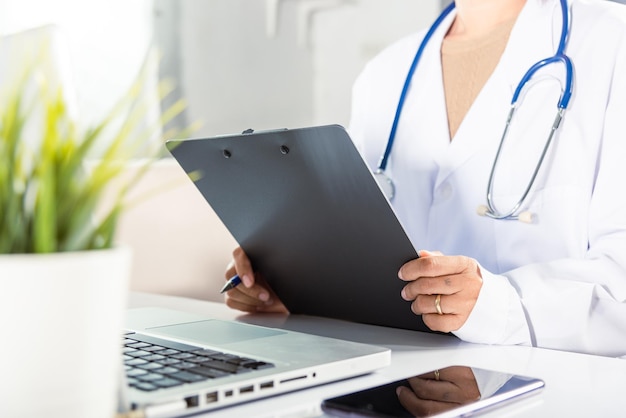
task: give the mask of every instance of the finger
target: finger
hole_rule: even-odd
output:
[[[447,275],[443,275],[436,277],[420,277],[407,284],[402,291],[403,298],[406,300],[412,300],[419,294],[426,294],[430,295],[437,294],[449,295],[464,291],[477,295],[482,285],[483,280],[478,265],[474,260],[467,258],[470,266],[464,272]],[[439,258],[448,258],[446,257],[436,257]]]
[[[414,300],[420,295],[429,295],[433,296],[437,294],[446,295],[452,295],[460,292],[468,286],[468,284],[472,282],[473,278],[468,275],[452,275],[454,276],[428,277],[420,278],[412,282],[410,282],[402,289],[401,293],[402,299],[409,301]]]
[[[426,250],[419,250],[418,253],[418,258],[416,259],[411,260],[401,267],[401,268],[398,273],[398,277],[402,280],[414,280],[414,278],[407,277],[406,279],[404,278],[403,273],[404,270],[409,270],[410,268],[409,267],[405,268],[406,264],[414,264],[417,259],[430,257],[438,255],[442,255],[442,253],[437,251],[437,252],[430,251]]]
[[[255,282],[255,278],[251,263],[248,257],[241,247],[237,247],[233,252],[233,259],[236,273],[239,275],[245,287],[249,288],[253,286]]]
[[[436,256],[442,256],[443,254],[442,252],[438,251],[420,250],[418,253],[419,257],[423,257]]]
[[[427,314],[438,314],[437,307],[437,295],[424,295],[420,294],[415,297],[415,299],[411,305],[411,308],[414,313],[418,315]],[[442,312],[445,312],[442,304],[443,296],[439,296],[439,306]]]
[[[404,264],[399,271],[399,278],[405,281],[413,281],[419,278],[430,277],[449,276],[465,272],[472,268],[472,263],[476,263],[471,258],[462,256],[429,256],[412,260]]]
[[[237,287],[226,292],[225,298],[227,302],[230,301],[237,304],[242,304],[250,306],[261,306],[268,302],[271,303],[268,291],[257,285],[253,286],[255,287],[249,289],[242,286]],[[266,296],[262,298],[259,296],[264,293]]]
[[[283,313],[289,313],[289,312],[279,299],[272,294],[268,300],[264,302],[257,297],[250,296],[242,291],[237,291],[237,288],[228,293],[225,298],[226,305],[234,309],[249,312]],[[249,289],[244,288],[245,292],[249,292]]]
[[[273,292],[269,288],[269,287],[263,278],[257,275],[254,282],[251,287],[242,286],[238,286],[230,290],[235,298],[241,298],[248,297],[259,301],[262,303],[267,303],[271,301],[272,296]]]
[[[253,311],[262,312],[285,313],[290,313],[285,306],[276,295],[268,286],[262,276],[257,275],[257,283],[250,288],[243,286],[239,286],[226,292],[225,299],[227,306],[249,312]]]
[[[269,291],[262,286],[253,284],[253,286],[249,288],[240,285],[225,292],[225,301],[228,306],[238,309],[241,304],[248,306],[250,307],[242,310],[248,311],[252,310],[254,306],[258,307],[263,305],[271,303],[271,296]],[[226,271],[226,275],[227,280],[235,274],[234,266]]]
[[[460,293],[451,295],[441,295],[439,299],[439,306],[441,314],[437,311],[436,303],[437,299],[437,295],[419,295],[411,305],[412,310],[416,315],[421,315],[425,325],[432,330],[448,333],[460,329],[467,320],[475,304],[476,299],[471,292],[461,292]]]
[[[475,304],[475,298],[466,296],[464,291],[459,293],[447,295],[444,294],[440,294],[439,299],[439,307],[443,315],[450,314],[460,314],[469,313]],[[437,295],[425,295],[419,294],[414,300],[411,307],[413,312],[417,314],[439,314],[437,307]]]

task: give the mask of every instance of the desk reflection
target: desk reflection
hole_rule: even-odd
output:
[[[408,386],[397,386],[396,393],[400,403],[413,417],[428,417],[480,399],[481,395],[472,368],[463,366],[453,366],[407,379]]]

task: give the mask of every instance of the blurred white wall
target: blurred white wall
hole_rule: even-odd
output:
[[[261,129],[331,123],[347,124],[351,83],[366,61],[387,44],[428,24],[440,8],[440,1],[386,0],[134,0],[85,1],[81,0],[0,0],[0,36],[43,25],[55,24],[68,42],[70,64],[81,120],[87,123],[98,121],[127,90],[136,76],[153,40],[153,28],[157,29],[156,37],[164,54],[163,61],[177,68],[166,74],[174,76],[180,87],[178,94],[188,100],[189,107],[179,126],[198,120],[204,124],[198,136],[235,132],[248,128]]]
[[[440,11],[440,1],[390,0],[360,0],[358,1],[344,1],[345,7],[325,10],[313,16],[310,35],[315,75],[313,82],[314,90],[314,112],[312,122],[316,124],[333,123],[348,124],[350,109],[350,96],[352,83],[367,61],[389,44],[430,24]]]
[[[176,39],[178,48],[164,52],[178,55],[173,72],[179,75],[182,95],[190,102],[185,121],[203,121],[203,126],[196,136],[204,136],[236,132],[247,128],[260,129],[307,126],[316,124],[337,123],[344,125],[348,124],[351,85],[366,61],[388,44],[399,38],[422,28],[434,19],[441,6],[440,1],[388,0],[215,0],[206,1],[180,0],[173,11],[168,0],[156,0],[164,12],[158,14],[157,20],[168,21],[169,25],[157,24],[158,31],[170,31],[169,39]],[[275,18],[275,26],[270,31],[267,23]],[[167,13],[177,15],[173,24]]]
[[[55,25],[62,34],[68,45],[70,63],[69,67],[77,96],[77,103],[81,119],[86,123],[92,123],[99,120],[128,89],[137,75],[152,40],[152,0],[118,0],[96,1],[74,0],[0,0],[0,36],[6,35],[45,25]]]

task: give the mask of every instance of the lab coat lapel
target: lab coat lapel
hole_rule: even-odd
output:
[[[440,54],[441,42],[457,12],[452,11],[440,25],[427,44],[412,80],[398,128],[398,138],[402,138],[395,145],[395,155],[409,155],[417,149],[420,156],[408,160],[414,165],[423,155],[429,155],[428,163],[437,165],[439,160],[448,152],[450,142],[442,74]],[[395,164],[401,164],[402,159],[396,163],[392,163],[392,176]],[[420,123],[415,123],[415,115],[419,115]],[[394,161],[394,152],[390,159]],[[429,151],[424,153],[424,149]]]
[[[486,165],[490,167],[503,132],[513,93],[523,75],[534,63],[553,54],[556,49],[553,45],[552,13],[546,13],[545,8],[552,9],[555,2],[558,6],[558,1],[528,0],[513,28],[506,48],[492,75],[481,91],[459,127],[456,135],[450,145],[448,152],[442,154],[438,162],[440,169],[435,186],[436,188],[468,160],[477,154],[485,160]]]

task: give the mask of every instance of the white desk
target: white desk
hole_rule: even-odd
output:
[[[324,416],[318,407],[323,399],[441,368],[450,365],[463,365],[497,370],[541,378],[547,383],[542,393],[496,410],[484,416],[499,417],[626,417],[626,360],[526,347],[486,346],[466,343],[444,336],[302,316],[256,315],[243,315],[228,308],[223,304],[176,297],[136,293],[131,293],[130,307],[156,306],[204,314],[223,319],[235,319],[246,322],[385,346],[392,349],[392,364],[388,367],[368,375],[211,412],[211,418],[232,417],[292,418]]]

